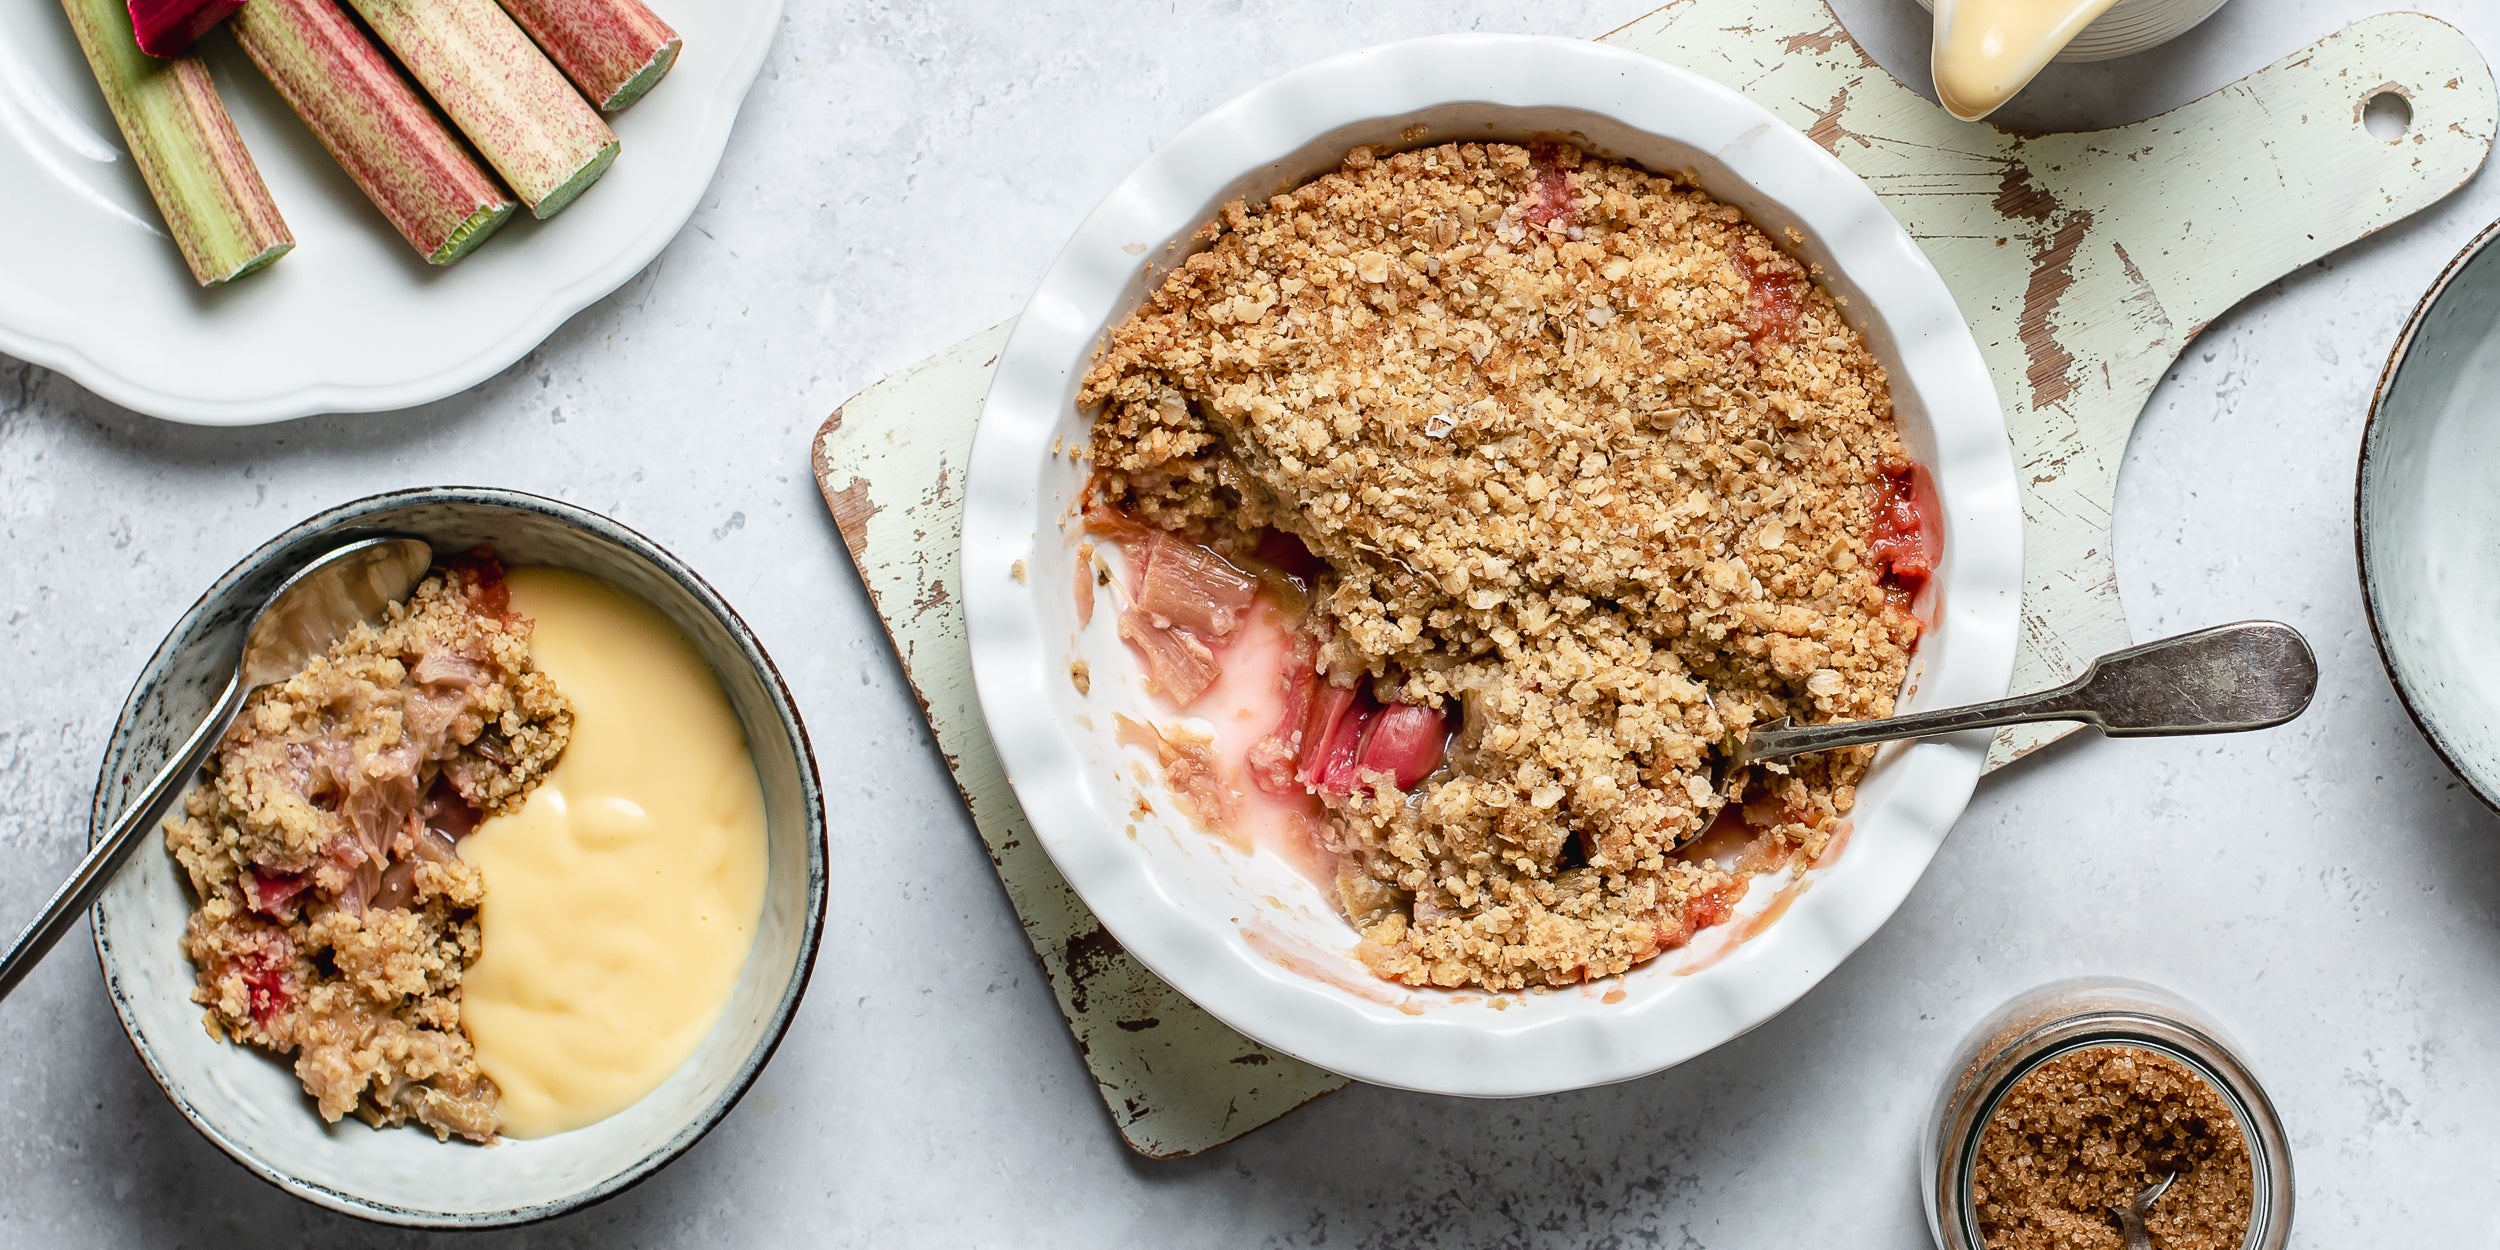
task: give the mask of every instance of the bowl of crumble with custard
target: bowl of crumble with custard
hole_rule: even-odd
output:
[[[1728,89],[1641,55],[1565,39],[1465,35],[1378,46],[1292,72],[1216,110],[1151,157],[1089,217],[1045,278],[997,364],[967,483],[963,588],[981,704],[1019,797],[1057,867],[1127,950],[1214,1015],[1265,1044],[1357,1080],[1441,1093],[1509,1097],[1603,1084],[1668,1068],[1764,1022],[1832,970],[1899,906],[1966,802],[1985,761],[1985,733],[1730,768],[1733,745],[1764,722],[1860,720],[2003,695],[2016,649],[2021,525],[2010,448],[1987,368],[1940,277],[1863,183],[1802,134]]]

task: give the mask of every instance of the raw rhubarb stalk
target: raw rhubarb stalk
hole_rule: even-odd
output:
[[[518,205],[333,0],[250,0],[232,22],[237,41],[343,168],[415,249],[432,264],[448,264],[468,253],[508,219]]]
[[[683,40],[639,0],[500,0],[501,5],[591,101],[603,112],[621,111],[642,97],[668,73],[678,56]]]
[[[548,218],[566,207],[606,171],[618,152],[618,138],[523,31],[491,0],[349,0],[351,6],[538,218]]]
[[[191,55],[168,61],[151,58],[140,52],[124,0],[64,0],[65,11],[130,151],[170,232],[201,286],[220,285],[268,265],[293,247],[294,241],[220,99],[203,61]]]
[[[168,58],[179,56],[210,29],[240,8],[244,0],[128,0],[127,11],[132,22],[135,41],[140,50],[153,57]]]

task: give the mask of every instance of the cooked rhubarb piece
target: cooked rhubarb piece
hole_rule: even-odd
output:
[[[1145,566],[1140,578],[1136,608],[1207,638],[1223,638],[1233,634],[1258,591],[1259,581],[1200,544],[1159,534],[1146,549]]]
[[[1140,608],[1132,607],[1122,613],[1118,622],[1118,636],[1136,647],[1147,662],[1150,686],[1179,706],[1186,706],[1211,686],[1220,672],[1211,651],[1199,637],[1184,629],[1164,623]]]
[[[292,249],[294,241],[218,95],[204,62],[192,55],[162,62],[139,51],[129,11],[120,0],[64,0],[66,14],[140,173],[196,280],[203,286],[220,285],[260,269]]]
[[[639,0],[499,0],[507,11],[599,110],[613,113],[630,106],[666,76],[678,56],[683,40]]]
[[[357,13],[539,219],[561,211],[606,172],[619,151],[618,138],[494,0],[348,0]]]
[[[1442,710],[1400,703],[1386,706],[1373,719],[1357,764],[1357,774],[1385,773],[1391,775],[1398,790],[1410,790],[1440,766],[1448,742],[1448,727]]]
[[[251,0],[233,20],[237,41],[343,168],[399,232],[431,264],[446,265],[466,255],[504,223],[519,206],[333,0]]]
[[[153,57],[170,58],[181,55],[200,37],[241,7],[243,0],[128,0],[126,8],[133,25],[134,40],[140,50]]]
[[[1869,554],[1881,572],[1886,588],[1905,598],[1915,596],[1934,572],[1943,547],[1940,527],[1931,519],[1940,506],[1922,468],[1913,463],[1882,471],[1873,483],[1876,497],[1873,531],[1869,541]]]
[[[1802,318],[1809,283],[1805,273],[1759,268],[1740,250],[1733,255],[1737,266],[1749,284],[1746,322],[1750,346],[1758,358],[1762,350],[1788,340],[1794,336]]]
[[[1316,682],[1302,732],[1300,765],[1296,775],[1306,786],[1325,794],[1345,795],[1354,792],[1363,736],[1378,706],[1362,690],[1332,685],[1323,679]]]

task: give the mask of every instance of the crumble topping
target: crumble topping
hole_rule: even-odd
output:
[[[1927,565],[1874,551],[1878,482],[1908,480],[1882,368],[1810,274],[1739,213],[1680,178],[1587,157],[1572,147],[1466,143],[1387,155],[1356,147],[1338,171],[1262,203],[1229,203],[1190,256],[1106,342],[1077,399],[1093,408],[1091,501],[1098,514],[1205,543],[1247,569],[1280,531],[1316,556],[1302,628],[1324,685],[1360,688],[1366,709],[1435,709],[1458,726],[1445,763],[1416,782],[1375,770],[1329,801],[1342,905],[1365,938],[1358,953],[1380,975],[1411,984],[1509,989],[1611,976],[1686,940],[1743,887],[1725,867],[1676,853],[1729,808],[1796,857],[1818,855],[1848,811],[1872,749],[1819,754],[1721,776],[1729,737],[1780,715],[1819,721],[1888,715],[1919,628],[1905,600]],[[1122,620],[1122,632],[1165,671],[1211,664],[1208,639]]]
[[[2146,1214],[2146,1226],[2156,1250],[2240,1250],[2250,1225],[2254,1188],[2246,1140],[2231,1110],[2208,1081],[2166,1054],[2136,1047],[2095,1046],[2056,1056],[2024,1076],[1989,1116],[1974,1163],[1973,1196],[1988,1250],[2124,1250],[2113,1211],[2174,1172],[2176,1179]]]
[[[199,901],[184,938],[211,1033],[296,1057],[294,1070],[326,1121],[352,1113],[378,1127],[415,1120],[442,1136],[491,1141],[499,1125],[497,1089],[480,1069],[460,1018],[460,978],[479,953],[483,876],[458,856],[456,844],[484,818],[516,808],[567,746],[572,716],[564,697],[528,657],[529,622],[509,614],[499,565],[476,556],[432,574],[378,626],[359,625],[294,677],[254,692],[164,832]]]

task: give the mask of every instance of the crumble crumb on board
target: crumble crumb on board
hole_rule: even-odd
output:
[[[1092,503],[1238,553],[1269,529],[1291,532],[1323,563],[1304,625],[1333,684],[1370,683],[1376,697],[1459,713],[1452,764],[1409,795],[1384,785],[1331,805],[1347,864],[1339,891],[1374,971],[1407,984],[1511,989],[1612,976],[1688,939],[1697,925],[1721,917],[1742,883],[1717,864],[1675,854],[1730,804],[1792,855],[1814,856],[1840,827],[1873,751],[1828,752],[1721,778],[1717,762],[1729,737],[1770,718],[1865,719],[1889,714],[1919,628],[1870,553],[1877,478],[1905,468],[1883,370],[1823,287],[1740,213],[1685,182],[1557,147],[1466,143],[1388,155],[1356,147],[1336,172],[1263,202],[1228,203],[1191,255],[1107,341],[1077,400],[1100,411],[1092,429]]]

